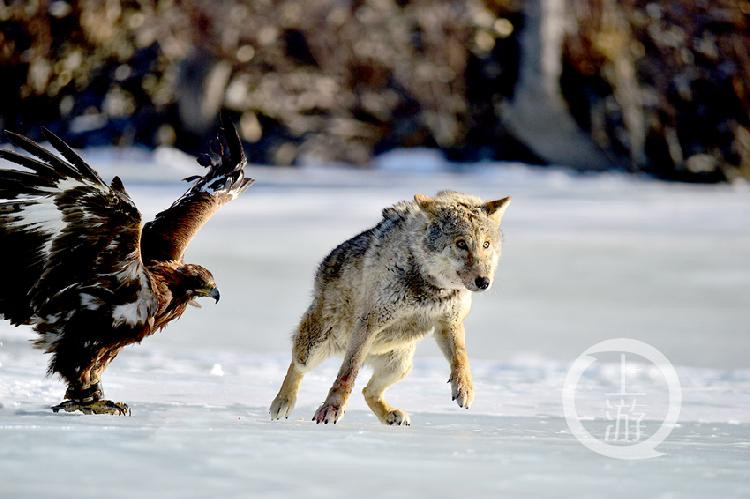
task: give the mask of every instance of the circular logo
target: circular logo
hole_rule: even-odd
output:
[[[664,454],[655,450],[656,446],[663,442],[668,437],[679,417],[682,400],[682,392],[678,376],[673,366],[659,350],[644,342],[627,338],[617,338],[601,342],[587,349],[576,359],[567,373],[562,392],[562,401],[565,418],[572,433],[587,448],[602,455],[618,459],[632,460],[656,457]],[[575,395],[579,379],[589,366],[595,362],[596,358],[589,355],[604,352],[629,353],[643,357],[656,366],[665,378],[669,393],[669,402],[666,417],[657,431],[647,439],[632,445],[613,445],[597,439],[584,428],[576,411],[575,402]],[[620,429],[621,408],[629,408],[621,401],[621,406],[607,406],[617,410],[617,431]],[[622,395],[643,395],[626,393],[623,374]],[[637,406],[634,398],[632,408]],[[629,419],[624,424],[629,425]],[[623,370],[625,369],[623,356]],[[624,431],[628,431],[627,425]]]

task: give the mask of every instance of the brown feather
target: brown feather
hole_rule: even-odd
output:
[[[247,162],[237,131],[233,125],[223,118],[217,145],[212,148],[212,154],[201,156],[208,169],[207,173],[194,184],[169,208],[159,213],[154,220],[146,224],[143,229],[142,252],[145,261],[173,260],[182,261],[184,253],[190,241],[200,229],[222,205],[237,197],[253,183],[253,179],[245,178],[244,169]]]
[[[195,296],[205,296],[216,286],[209,271],[196,265],[182,263],[182,256],[189,241],[218,208],[244,191],[253,181],[244,177],[245,156],[235,129],[225,121],[219,155],[209,161],[207,172],[176,202],[142,230],[140,214],[119,178],[115,177],[110,186],[63,141],[46,130],[45,135],[62,156],[58,156],[24,137],[10,133],[9,139],[34,157],[0,150],[0,157],[31,171],[0,169],[0,244],[7,260],[14,262],[6,271],[5,278],[14,285],[0,290],[0,315],[16,324],[31,324],[40,336],[35,345],[52,354],[48,371],[60,374],[68,384],[67,398],[101,393],[98,384],[102,373],[123,347],[151,335],[182,315]]]

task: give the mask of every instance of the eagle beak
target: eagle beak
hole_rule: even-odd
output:
[[[208,296],[215,299],[216,303],[218,303],[220,299],[220,293],[218,289],[219,288],[216,288],[212,289]]]

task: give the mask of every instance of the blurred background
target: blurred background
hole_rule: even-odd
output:
[[[238,123],[252,161],[272,165],[335,162],[367,166],[374,156],[394,148],[423,147],[437,149],[450,161],[509,160],[537,164],[563,164],[577,169],[646,172],[660,178],[696,182],[725,182],[750,175],[750,0],[280,0],[77,0],[0,0],[0,126],[37,137],[39,124],[47,126],[77,147],[106,145],[173,146],[193,154],[213,131],[219,110],[228,112]]]

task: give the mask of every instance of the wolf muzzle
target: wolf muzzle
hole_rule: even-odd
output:
[[[475,279],[475,285],[481,290],[485,290],[489,288],[490,282],[489,278],[480,276]]]

